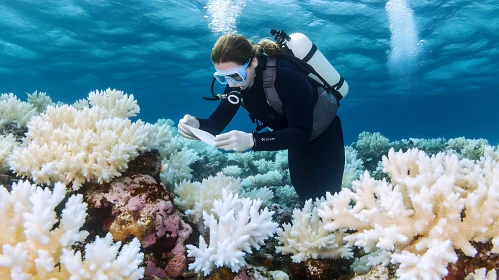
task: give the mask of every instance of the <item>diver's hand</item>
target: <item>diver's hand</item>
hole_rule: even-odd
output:
[[[194,117],[190,115],[186,114],[181,120],[179,120],[178,126],[178,130],[179,134],[186,138],[194,140],[199,140],[190,130],[188,127],[191,126],[189,127],[199,128],[200,125],[198,120]]]
[[[254,141],[252,133],[247,133],[240,131],[234,130],[227,133],[218,135],[215,138],[215,146],[226,151],[230,151],[241,152],[248,150],[254,146]]]

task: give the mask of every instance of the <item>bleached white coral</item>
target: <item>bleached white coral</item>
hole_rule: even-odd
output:
[[[289,280],[290,278],[285,272],[278,270],[269,270],[263,266],[253,266],[249,264],[246,267],[246,274],[252,276],[250,276],[252,280]]]
[[[138,107],[134,101],[121,92],[108,90],[104,92],[90,94],[92,107],[84,107],[81,111],[69,105],[48,107],[44,113],[31,119],[28,124],[28,131],[22,145],[14,149],[9,161],[12,170],[22,176],[32,178],[38,184],[49,184],[55,182],[71,183],[73,189],[77,189],[86,181],[108,182],[113,178],[119,176],[128,166],[128,162],[133,159],[142,151],[155,144],[150,138],[151,127],[146,125],[141,121],[133,122],[123,116],[132,116],[138,111]],[[117,104],[112,105],[111,100]]]
[[[385,267],[389,265],[391,261],[391,252],[379,249],[368,254],[355,259],[350,268],[357,273],[364,274],[368,273],[372,269],[380,266]],[[363,279],[371,279],[369,278],[360,278]]]
[[[421,242],[416,246],[416,250],[425,252],[421,254],[417,253],[413,253],[407,250],[404,250],[400,253],[394,253],[391,258],[391,262],[400,264],[396,272],[400,279],[440,279],[448,273],[447,268],[449,263],[455,263],[458,258],[450,240],[433,239],[430,244],[421,246]]]
[[[365,131],[360,133],[358,137],[358,141],[352,144],[355,149],[363,156],[371,156],[375,155],[382,154],[389,149],[389,143],[390,143],[389,139],[385,137],[378,132],[370,133]]]
[[[235,165],[231,165],[222,169],[222,172],[227,176],[236,177],[234,178],[239,178],[242,172],[241,168]]]
[[[276,196],[278,199],[281,205],[291,202],[298,202],[299,198],[294,188],[294,187],[287,185],[284,186],[276,187],[275,192],[276,190]]]
[[[32,105],[28,103],[23,102],[16,97],[12,92],[8,94],[2,94],[0,97],[0,127],[10,124],[16,125],[18,128],[22,127],[33,117],[37,114],[36,108]]]
[[[8,160],[7,160],[11,153],[14,148],[15,147],[19,145],[16,140],[14,136],[11,134],[7,134],[9,135],[0,135],[0,171],[5,170],[9,168]]]
[[[274,212],[270,211],[266,208],[260,211],[261,200],[253,200],[246,198],[239,198],[237,194],[233,194],[224,188],[222,192],[222,198],[214,202],[212,211],[209,213],[204,210],[203,215],[205,226],[210,229],[209,246],[206,242],[204,238],[200,235],[199,243],[199,247],[192,245],[187,245],[189,257],[194,257],[195,261],[189,265],[189,269],[204,273],[204,275],[208,275],[214,267],[229,267],[234,272],[238,272],[246,263],[244,256],[248,253],[252,253],[252,248],[258,250],[267,238],[271,237],[275,234],[278,224],[271,221]]]
[[[283,254],[292,254],[291,259],[297,263],[305,261],[308,259],[329,259],[344,258],[348,259],[353,257],[353,253],[351,249],[344,246],[346,243],[343,239],[344,233],[339,231],[332,233],[324,229],[323,220],[319,217],[317,209],[319,204],[324,202],[324,198],[312,202],[312,199],[308,199],[305,204],[302,210],[294,209],[292,217],[292,224],[284,223],[281,228],[278,228],[278,240],[282,246],[277,246],[276,251]]]
[[[487,272],[486,268],[479,268],[481,269],[477,269],[472,273],[466,276],[465,280],[496,280],[497,278],[497,273],[495,269],[490,270]]]
[[[140,108],[134,98],[133,94],[127,95],[122,91],[117,90],[108,88],[106,91],[100,91],[90,92],[88,98],[90,104],[94,107],[98,107],[103,109],[110,113],[109,117],[126,118],[136,116],[140,112]]]
[[[0,185],[0,226],[2,230],[0,234],[0,279],[101,279],[106,276],[115,279],[138,279],[142,277],[144,269],[138,267],[143,258],[143,254],[139,252],[140,248],[139,240],[135,240],[123,247],[119,256],[115,259],[120,243],[113,244],[111,235],[107,236],[104,243],[99,239],[85,246],[86,254],[82,266],[81,253],[73,253],[72,246],[78,242],[82,242],[88,236],[88,232],[79,230],[84,224],[86,216],[87,204],[82,201],[82,195],[71,195],[67,201],[59,220],[54,209],[66,197],[66,187],[60,183],[56,183],[52,192],[47,188],[43,189],[27,182],[20,181],[12,185],[12,191],[8,192],[4,187]],[[58,268],[57,263],[61,264]]]
[[[358,246],[369,252],[380,249],[392,253],[390,262],[401,264],[397,273],[400,277],[442,277],[446,275],[448,263],[458,260],[454,250],[459,249],[469,257],[477,253],[469,241],[484,242],[490,241],[494,245],[492,252],[499,252],[499,226],[493,222],[499,218],[499,166],[495,158],[487,156],[476,162],[465,159],[461,160],[454,154],[440,153],[431,157],[416,148],[405,152],[396,152],[392,149],[387,157],[383,157],[384,171],[390,175],[391,183],[372,179],[367,172],[359,180],[353,183],[353,191],[346,189],[335,195],[327,194],[327,201],[319,211],[319,215],[326,221],[325,229],[332,231],[342,231],[351,230],[355,231],[344,239],[348,241],[348,246]]]
[[[226,154],[228,160],[231,161],[237,162],[242,165],[247,166],[253,162],[254,160],[254,152],[244,152],[242,153],[232,153]]]
[[[352,188],[352,182],[360,177],[363,172],[364,167],[361,159],[357,158],[357,151],[350,146],[346,146],[345,149],[345,164],[344,171],[342,179],[342,188]]]
[[[484,154],[484,149],[490,145],[486,139],[467,139],[463,137],[453,138],[448,141],[448,145],[450,150],[458,154],[461,158],[465,158],[473,160],[477,160],[481,158]]]
[[[51,99],[45,92],[40,92],[36,91],[32,94],[27,93],[28,97],[27,98],[27,103],[32,105],[36,110],[39,113],[43,112],[48,106],[53,104],[53,103]]]
[[[220,171],[216,176],[210,176],[201,182],[189,182],[185,181],[177,185],[176,186],[174,192],[177,196],[174,200],[175,205],[180,209],[184,211],[191,221],[198,224],[199,230],[202,231],[204,227],[202,222],[203,212],[206,212],[210,213],[213,206],[214,201],[222,198],[222,191],[224,188],[229,192],[239,193],[241,186],[241,180],[232,177],[226,176]]]
[[[275,170],[276,170],[274,162],[263,159],[260,159],[253,162],[253,164],[257,167],[259,175],[260,174],[264,174],[270,171]]]
[[[150,125],[149,140],[148,149],[154,149],[158,150],[162,159],[167,159],[174,153],[186,147],[183,139],[186,139],[183,137],[179,137],[176,131],[176,127],[172,125],[173,121],[166,119],[159,119],[154,125]]]
[[[283,174],[276,170],[272,170],[264,174],[258,174],[254,176],[249,176],[245,178],[242,182],[243,186],[252,188],[257,187],[273,186],[280,185],[283,178]]]
[[[181,151],[177,151],[170,155],[168,159],[162,161],[163,166],[160,173],[160,179],[165,185],[169,185],[173,186],[180,183],[183,181],[191,180],[192,176],[192,170],[189,166],[193,163],[197,161],[199,158],[198,154],[193,150],[185,148],[184,147]]]
[[[284,170],[289,168],[288,159],[288,150],[280,150],[279,152],[278,150],[275,156],[275,167],[280,170]]]
[[[274,197],[274,195],[271,189],[267,187],[262,187],[264,188],[255,188],[247,192],[243,191],[241,195],[244,197],[252,199],[260,199],[264,205],[267,205]]]
[[[446,146],[447,146],[447,142],[444,138],[422,139],[413,138],[409,138],[409,142],[411,142],[414,147],[425,151],[427,154],[432,155],[442,151],[445,150]]]
[[[75,252],[71,250],[64,248],[61,258],[61,264],[65,266],[67,272],[71,275],[72,279],[142,279],[146,269],[139,267],[143,259],[143,253],[140,253],[140,242],[137,238],[133,238],[132,241],[124,245],[120,252],[121,241],[114,243],[110,232],[103,238],[97,237],[95,241],[85,246],[85,256],[83,261],[80,251]]]
[[[90,106],[88,99],[80,99],[76,101],[75,101],[72,106],[78,110],[82,110],[87,107],[91,107]]]

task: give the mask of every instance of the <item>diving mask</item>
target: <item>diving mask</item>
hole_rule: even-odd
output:
[[[231,69],[224,71],[216,71],[214,74],[215,79],[222,84],[227,84],[229,79],[230,80],[237,84],[241,84],[245,82],[246,76],[246,70],[248,66],[251,61],[251,57],[245,64],[239,67]]]

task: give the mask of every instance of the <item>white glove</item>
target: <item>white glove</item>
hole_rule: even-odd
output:
[[[194,117],[190,115],[186,114],[181,120],[179,120],[178,126],[178,130],[179,134],[186,138],[194,140],[199,140],[190,130],[188,127],[191,126],[189,127],[199,128],[200,125],[198,120]]]
[[[254,146],[254,141],[252,133],[247,133],[240,131],[234,130],[227,133],[218,135],[215,138],[215,146],[226,151],[230,151],[241,152],[248,150]]]

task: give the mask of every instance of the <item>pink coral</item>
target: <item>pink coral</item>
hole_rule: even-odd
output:
[[[90,193],[87,199],[90,206],[96,208],[111,207],[112,220],[109,229],[116,241],[125,241],[134,236],[141,240],[142,248],[148,248],[155,252],[163,252],[163,254],[154,254],[158,260],[147,260],[147,274],[159,276],[163,274],[157,271],[166,266],[166,275],[173,278],[177,277],[186,269],[187,261],[184,243],[192,231],[191,227],[181,219],[180,213],[173,205],[174,194],[166,191],[162,184],[158,184],[151,176],[139,174],[127,177],[122,177],[114,180],[106,187],[102,186]]]

